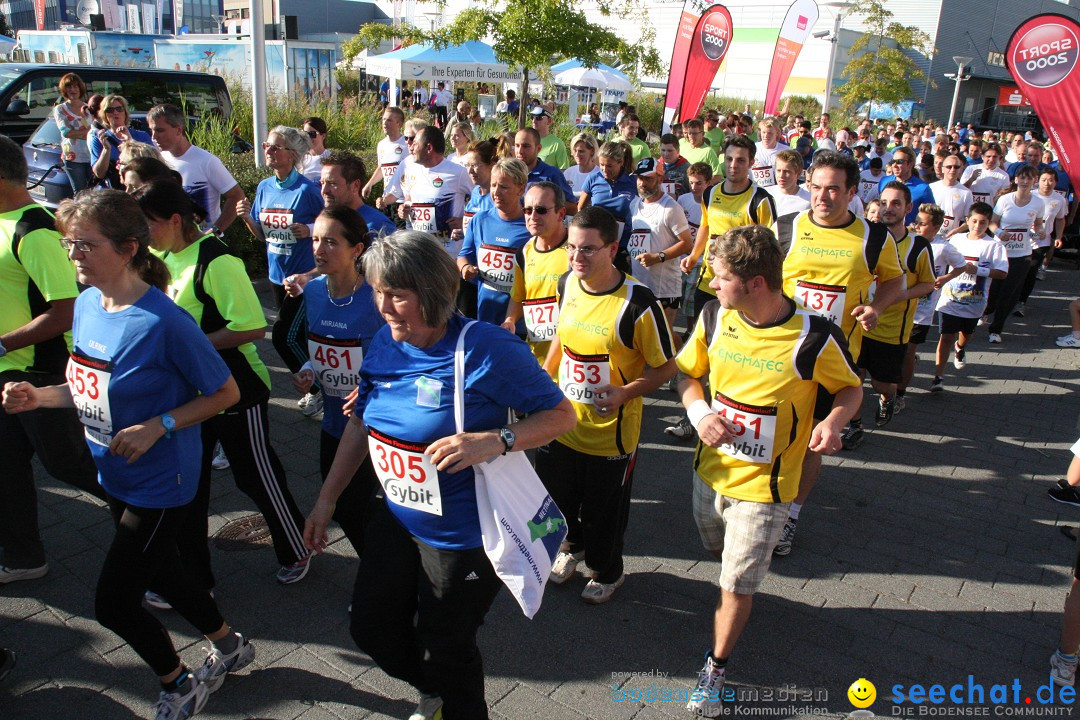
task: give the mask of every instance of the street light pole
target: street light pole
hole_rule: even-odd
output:
[[[947,127],[945,132],[951,132],[954,124],[959,94],[961,84],[963,81],[964,67],[974,59],[968,56],[953,56],[954,61],[958,67],[955,80],[954,94],[951,105],[950,114]]]
[[[853,6],[853,2],[838,1],[834,2],[828,2],[824,5],[835,9],[834,22],[834,26],[831,38],[829,40],[832,45],[829,58],[823,107],[823,112],[829,112],[830,105],[831,101],[833,78],[835,67],[840,28],[843,17],[843,11]]]

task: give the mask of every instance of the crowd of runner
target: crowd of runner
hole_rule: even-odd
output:
[[[972,344],[1009,342],[1008,324],[1025,306],[1078,212],[1073,190],[1050,149],[1031,137],[903,122],[834,129],[826,112],[816,120],[706,111],[659,136],[657,157],[633,108],[623,108],[606,141],[586,129],[566,144],[551,132],[554,105],[533,106],[530,128],[478,140],[468,102],[451,109],[440,85],[436,126],[388,105],[373,174],[352,151],[326,149],[323,120],[272,128],[261,147],[271,174],[248,199],[218,158],[189,142],[182,110],[165,104],[149,112],[150,137],[129,133],[125,100],[109,95],[100,106],[106,128],[90,136],[90,170],[110,187],[82,192],[51,215],[26,191],[27,167],[19,146],[0,135],[0,377],[4,389],[0,433],[8,461],[0,501],[0,583],[34,580],[48,573],[30,459],[36,454],[49,474],[107,502],[117,527],[95,591],[97,620],[125,640],[161,680],[157,720],[194,716],[229,675],[254,661],[256,645],[226,622],[216,604],[207,529],[213,470],[227,468],[270,526],[282,585],[303,581],[337,521],[360,561],[350,609],[352,638],[386,672],[411,684],[421,696],[412,720],[488,717],[477,631],[502,584],[482,548],[473,466],[512,451],[535,450],[535,472],[566,517],[567,536],[552,564],[550,582],[561,585],[583,576],[582,601],[608,602],[626,581],[623,554],[645,395],[675,391],[686,414],[666,431],[674,444],[695,440],[692,514],[703,544],[722,562],[712,642],[686,709],[700,716],[718,716],[728,664],[773,557],[792,553],[800,516],[821,473],[821,456],[861,445],[863,385],[869,375],[877,428],[905,409],[921,348],[934,368],[925,390],[947,392],[946,367],[964,371]],[[238,218],[265,248],[276,309],[271,345],[289,369],[304,415],[322,415],[319,455],[323,489],[305,519],[269,438],[270,375],[255,343],[265,336],[266,317],[244,265],[223,241],[223,230]],[[204,664],[192,670],[181,661],[162,623],[147,608],[176,611],[212,643]],[[1080,599],[1051,663],[1055,683],[1073,685],[1080,641]],[[1071,471],[1049,496],[1080,506],[1080,472]],[[1080,300],[1057,345],[1080,348]],[[5,650],[0,673],[15,662]]]

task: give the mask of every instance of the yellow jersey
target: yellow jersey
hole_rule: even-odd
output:
[[[752,183],[742,192],[735,194],[728,194],[723,190],[724,182],[708,189],[703,197],[701,226],[709,234],[709,243],[714,238],[733,228],[756,224],[768,227],[773,225],[776,215],[774,200],[766,190]],[[697,288],[715,297],[716,292],[708,286],[715,275],[708,260],[708,253],[706,249]]]
[[[906,277],[906,287],[910,288],[918,284],[932,282],[936,279],[933,251],[929,242],[925,238],[905,232],[904,237],[896,242],[901,265]],[[914,322],[918,298],[896,302],[879,315],[877,325],[870,331],[866,332],[866,336],[880,342],[892,344],[907,344]]]
[[[612,290],[601,294],[592,293],[581,287],[579,279],[568,271],[560,280],[557,288],[560,314],[557,333],[562,346],[557,381],[564,394],[574,405],[578,423],[572,431],[558,438],[558,442],[585,454],[606,457],[624,456],[634,451],[639,441],[643,399],[639,396],[623,404],[614,416],[602,417],[595,412],[598,388],[606,385],[623,386],[641,377],[646,365],[658,368],[674,357],[672,335],[662,308],[651,291],[643,284],[621,272],[622,279]]]
[[[735,310],[724,309],[716,300],[706,304],[692,333],[676,359],[680,372],[694,378],[706,377],[713,396],[709,405],[742,431],[733,442],[714,449],[699,442],[692,461],[696,472],[717,493],[741,500],[776,503],[793,501],[798,492],[802,465],[814,424],[813,413],[819,384],[834,395],[845,387],[861,385],[857,370],[838,327],[819,316],[791,305],[786,315],[774,323],[756,327]]]
[[[546,251],[536,248],[536,238],[531,239],[516,252],[517,260],[514,270],[513,285],[510,294],[511,300],[522,303],[524,319],[530,347],[540,363],[544,363],[559,320],[559,309],[557,299],[557,287],[560,277],[567,272],[569,264],[565,236],[563,242],[555,248]]]
[[[863,330],[851,313],[855,307],[869,302],[870,289],[876,278],[880,284],[900,276],[902,272],[895,244],[885,225],[869,222],[852,214],[848,223],[835,227],[825,227],[814,222],[808,210],[796,215],[787,215],[776,221],[777,236],[782,247],[789,247],[783,266],[783,292],[800,306],[825,317],[840,327],[851,355],[858,360]]]

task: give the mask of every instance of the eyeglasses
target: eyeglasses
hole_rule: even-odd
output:
[[[554,208],[550,208],[543,206],[525,206],[523,209],[525,215],[530,215],[534,213],[534,212],[538,215],[545,215],[550,212],[554,210]]]
[[[262,148],[264,151],[268,151],[272,150],[276,152],[286,152],[290,150],[285,147],[274,144],[264,142],[262,144]]]
[[[415,137],[415,135],[411,136],[405,135],[404,137],[407,143],[410,143],[414,141]]]
[[[109,114],[122,113],[126,110],[123,106],[114,106],[106,108],[105,112]]]
[[[579,248],[568,244],[566,251],[568,256],[579,255],[587,259],[591,258],[597,253],[607,247],[607,246]]]
[[[306,131],[307,136],[312,139],[316,138],[319,133],[315,130],[308,130],[310,131]]]
[[[60,238],[60,243],[64,250],[70,252],[72,248],[81,253],[90,253],[95,249],[96,245],[93,243],[83,240],[64,238]]]
[[[908,161],[903,159],[894,159],[890,161],[890,164],[908,164]]]

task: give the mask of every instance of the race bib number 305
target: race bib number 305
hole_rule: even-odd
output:
[[[289,228],[294,222],[292,209],[270,208],[260,210],[259,217],[268,247],[268,252],[287,256],[292,254],[292,247],[297,240]]]
[[[559,308],[555,297],[528,299],[523,301],[523,312],[529,341],[534,342],[550,341],[556,333],[559,316]]]
[[[66,377],[80,420],[84,426],[86,435],[89,440],[102,445],[110,445],[114,430],[108,393],[113,367],[111,362],[97,359],[78,353],[72,353],[67,366]]]
[[[736,427],[735,437],[730,443],[723,445],[718,449],[732,458],[755,464],[764,464],[772,462],[776,430],[777,412],[776,406],[757,406],[738,402],[717,392],[712,403],[712,409]]]
[[[424,454],[425,445],[407,442],[369,428],[368,440],[373,466],[383,488],[387,500],[397,505],[425,513],[442,516],[441,496],[438,473],[429,456]]]
[[[478,267],[482,281],[499,292],[509,293],[513,286],[514,271],[516,264],[515,249],[500,246],[483,244],[478,250]]]
[[[842,317],[846,302],[846,286],[828,285],[804,281],[797,281],[794,300],[803,308],[827,318],[837,326],[841,326]]]
[[[363,354],[359,339],[336,339],[322,337],[309,332],[308,337],[309,356],[314,370],[324,393],[332,397],[344,398],[357,386]]]
[[[585,404],[595,404],[599,394],[597,388],[610,384],[609,355],[581,355],[564,346],[559,379],[560,387],[568,399]]]

